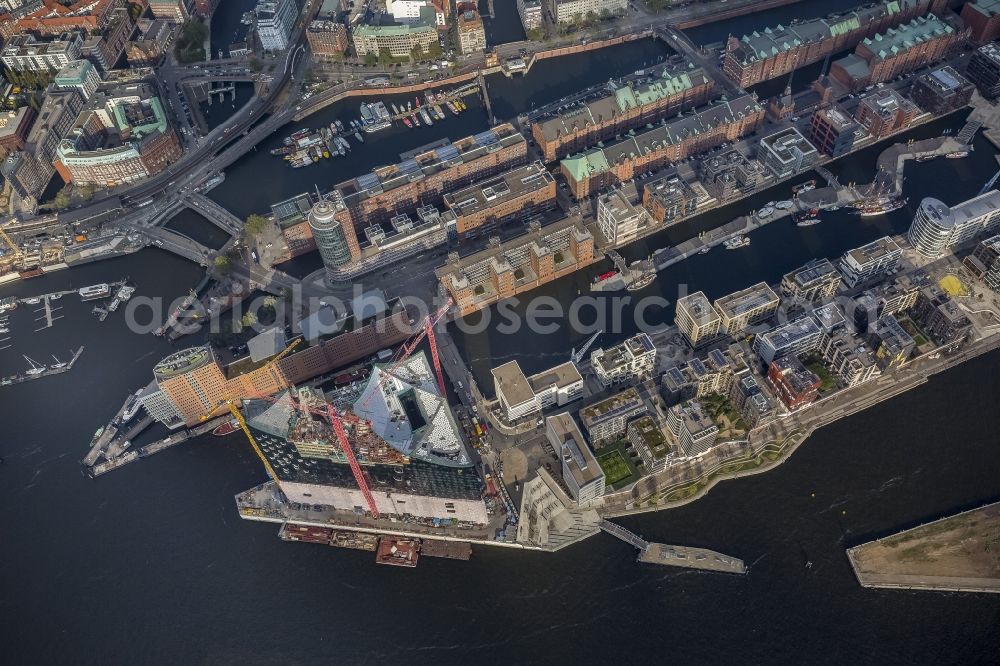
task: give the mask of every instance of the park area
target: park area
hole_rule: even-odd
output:
[[[605,483],[609,486],[613,486],[632,476],[633,472],[621,450],[616,448],[597,455],[597,461],[605,475]]]

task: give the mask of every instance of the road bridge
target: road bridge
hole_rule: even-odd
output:
[[[227,209],[211,199],[200,193],[193,193],[188,195],[184,201],[190,207],[211,222],[232,236],[238,236],[242,231],[244,223]]]
[[[214,259],[215,251],[177,232],[161,227],[142,228],[142,233],[148,238],[153,240],[155,246],[178,255],[184,258],[204,266],[208,266],[209,262]]]

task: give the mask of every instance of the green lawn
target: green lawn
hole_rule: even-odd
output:
[[[629,477],[632,473],[624,456],[620,450],[614,449],[598,456],[597,460],[605,475],[605,479],[606,485],[613,485]]]
[[[820,391],[825,393],[837,387],[837,381],[820,357],[816,355],[811,355],[806,358],[804,363],[805,367],[816,375],[821,381]]]

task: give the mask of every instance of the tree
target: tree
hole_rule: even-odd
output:
[[[416,62],[422,61],[424,58],[424,52],[420,44],[415,44],[411,51],[411,58]]]
[[[95,186],[91,184],[83,185],[76,188],[76,192],[82,199],[86,200],[90,200],[93,196],[95,190]]]
[[[432,59],[436,59],[441,57],[442,53],[442,49],[440,43],[435,41],[428,44],[427,48],[427,52],[428,56]]]
[[[65,187],[55,195],[53,202],[53,207],[57,210],[61,210],[67,208],[71,201],[69,193]]]
[[[371,66],[376,65],[379,61],[379,55],[374,52],[369,51],[364,57],[364,64]]]
[[[224,276],[229,275],[232,271],[232,264],[229,258],[221,254],[214,259],[214,267],[216,272],[220,275]]]
[[[378,63],[384,66],[390,65],[393,61],[393,57],[390,50],[387,48],[383,48],[379,50],[378,57]]]
[[[262,215],[256,214],[251,214],[246,220],[244,228],[245,233],[249,236],[258,236],[268,227],[268,219]]]
[[[129,2],[128,7],[129,13],[132,19],[135,20],[139,18],[142,14],[145,8],[141,5]]]
[[[533,28],[526,31],[526,36],[528,40],[533,41],[543,41],[545,37],[543,30],[539,28]]]
[[[255,72],[260,72],[263,68],[263,64],[257,57],[252,57],[249,62],[251,69]]]
[[[257,322],[257,317],[253,312],[249,311],[243,315],[241,319],[241,323],[243,327],[248,328],[254,326]]]

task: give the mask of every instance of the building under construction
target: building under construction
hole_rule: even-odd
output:
[[[484,485],[473,464],[449,405],[439,389],[431,366],[423,353],[416,353],[390,364],[374,366],[366,384],[359,390],[347,386],[327,395],[315,389],[292,389],[272,399],[246,400],[243,405],[247,423],[267,463],[273,469],[278,487],[288,502],[344,512],[344,517],[364,515],[420,524],[478,528],[490,520],[483,499]],[[349,452],[341,442],[329,414],[332,408],[338,415]],[[356,473],[349,464],[352,454],[360,468]]]

